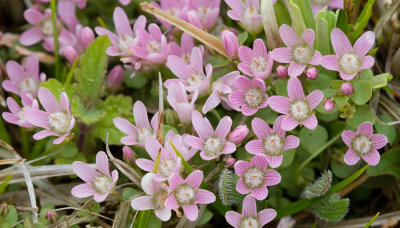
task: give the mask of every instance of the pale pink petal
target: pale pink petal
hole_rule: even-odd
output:
[[[336,55],[326,55],[325,57],[324,55],[321,61],[321,65],[325,68],[329,70],[337,71],[341,71],[339,69],[338,61],[339,63],[339,57]]]
[[[148,160],[149,159],[138,158],[136,161],[136,165],[143,170],[148,171],[146,172],[151,172],[153,170],[154,166],[154,161]]]
[[[189,185],[194,188],[198,188],[200,185],[202,181],[204,176],[203,177],[203,172],[199,170],[197,170],[188,175],[184,182],[188,184]]]
[[[324,94],[319,90],[315,90],[309,94],[306,98],[310,106],[311,110],[315,109],[320,103],[323,99],[324,98]]]
[[[308,63],[312,65],[319,65],[321,64],[322,56],[320,52],[316,50],[315,49],[314,54],[312,58]]]
[[[291,117],[287,115],[287,117],[286,115],[282,121],[282,126],[280,127],[286,131],[290,131],[296,128],[299,124],[298,122],[291,118]]]
[[[16,62],[12,60],[9,60],[6,65],[6,69],[7,73],[11,80],[12,81],[19,82],[23,80],[26,74],[24,70],[21,65]]]
[[[271,55],[274,60],[278,62],[285,63],[290,63],[292,60],[292,55],[291,48],[279,47],[281,48],[276,48],[273,50]]]
[[[54,140],[53,139],[53,144],[58,144],[62,143],[69,134],[70,133],[67,133],[59,137]]]
[[[261,140],[251,140],[245,145],[245,149],[251,154],[264,154],[265,152],[263,147],[262,142]]]
[[[333,48],[334,49],[336,54],[340,56],[341,56],[348,52],[352,51],[352,46],[349,40],[345,34],[338,28],[334,28],[331,33],[331,40]]]
[[[130,26],[129,20],[125,12],[122,8],[118,7],[116,7],[113,14],[113,18],[117,33],[121,35],[133,35],[133,32]]]
[[[347,146],[351,146],[351,144],[353,140],[357,133],[353,131],[349,130],[344,130],[346,131],[343,131],[342,135],[342,139],[343,141]]]
[[[236,151],[236,146],[235,144],[230,142],[226,142],[225,145],[224,149],[219,153],[224,154],[230,154]]]
[[[203,107],[202,108],[202,112],[205,114],[216,107],[221,103],[221,99],[219,98],[218,91],[214,90],[208,98],[205,103]]]
[[[239,227],[242,216],[242,215],[234,211],[228,211],[225,215],[226,221],[232,226],[236,228],[238,228]]]
[[[242,76],[238,76],[235,80],[235,85],[237,89],[242,90],[247,90],[248,88],[252,86],[252,82],[246,77]]]
[[[371,137],[373,133],[373,127],[371,123],[371,122],[366,121],[368,122],[364,122],[358,126],[357,133],[358,134],[363,134],[363,135]]]
[[[357,39],[357,40],[354,44],[353,51],[357,54],[359,58],[363,58],[368,52],[371,49],[375,42],[375,36],[374,32],[368,31],[367,31]]]
[[[256,117],[252,121],[252,128],[254,132],[258,138],[258,139],[262,140],[267,137],[267,136],[271,134],[272,130],[271,129],[266,122],[261,119]]]
[[[184,214],[188,219],[190,221],[195,221],[197,219],[198,215],[198,209],[197,205],[193,204],[195,205],[182,205],[182,208],[184,212]]]
[[[245,6],[243,2],[244,1],[230,0],[225,0],[225,3],[234,11],[241,13],[245,11]]]
[[[273,220],[277,215],[277,212],[273,209],[265,209],[259,212],[258,213],[259,224],[261,228],[262,227]]]
[[[281,176],[276,170],[268,169],[266,172],[266,177],[265,181],[267,186],[271,186],[279,184],[281,181]]]
[[[49,118],[49,113],[41,110],[31,110],[33,109],[26,111],[24,116],[27,121],[32,124],[36,126],[41,127],[46,129],[50,129]]]
[[[250,48],[245,46],[241,46],[239,49],[239,57],[242,63],[249,64],[251,64],[255,55],[254,51]]]
[[[353,165],[357,163],[360,159],[360,157],[356,154],[355,153],[351,148],[349,148],[346,153],[344,157],[344,162],[348,165]]]
[[[271,156],[273,155],[266,155],[267,160],[269,164],[271,167],[272,168],[276,168],[280,166],[282,162],[283,158],[283,155]]]
[[[268,100],[269,107],[275,111],[282,114],[288,114],[290,106],[290,99],[282,96],[270,96]]]
[[[285,151],[291,149],[297,148],[299,146],[300,142],[300,141],[298,137],[293,135],[290,135],[286,137],[285,142],[284,148],[283,150]]]
[[[172,174],[168,180],[169,186],[171,190],[171,191],[175,190],[175,188],[182,184],[183,182],[184,184],[184,181],[181,176],[175,173],[173,174]]]
[[[204,140],[200,138],[190,135],[187,135],[185,138],[185,142],[190,146],[199,150],[203,150],[203,148]]]
[[[314,43],[315,34],[313,30],[311,29],[306,29],[305,31],[304,29],[302,36],[302,40],[305,41],[308,45],[309,46],[312,48]]]
[[[358,72],[351,74],[347,74],[341,71],[340,72],[340,77],[344,80],[350,80],[354,78],[358,73]]]
[[[198,189],[196,193],[196,198],[194,203],[197,204],[209,204],[215,202],[216,198],[214,194],[212,192],[202,189]]]
[[[97,153],[96,158],[96,164],[98,171],[104,174],[108,175],[110,174],[109,167],[108,158],[105,152],[101,151]]]
[[[280,27],[279,32],[281,37],[283,41],[288,47],[292,47],[301,43],[301,41],[295,31],[289,26],[285,24],[284,24]]]
[[[229,99],[229,100],[233,105],[237,106],[241,106],[245,105],[244,97],[243,92],[242,90],[238,90],[234,91],[230,94]]]
[[[58,136],[58,134],[50,130],[41,130],[43,131],[39,131],[39,132],[34,134],[33,137],[36,140],[40,140],[47,137],[52,136]]]
[[[246,217],[249,216],[256,217],[257,215],[257,207],[255,198],[251,195],[247,195],[243,200],[242,211],[242,215]]]
[[[94,195],[96,193],[91,183],[84,183],[86,184],[82,184],[75,186],[76,187],[72,188],[71,193],[72,195],[78,198],[85,198]]]
[[[382,134],[373,134],[371,137],[373,145],[373,149],[377,150],[378,149],[382,148],[383,147],[387,144],[388,141],[386,136]]]
[[[70,110],[70,106],[68,97],[66,93],[64,92],[62,92],[60,96],[60,100],[62,108],[66,111],[67,111],[68,116],[71,116]]]
[[[195,71],[199,73],[202,72],[203,72],[203,66],[202,55],[200,49],[197,47],[196,47],[192,49],[191,56],[191,65]]]
[[[267,50],[265,45],[263,41],[261,40],[263,39],[256,39],[253,44],[254,54],[255,52],[256,56],[261,57],[267,57]]]
[[[108,194],[109,193],[104,194],[100,194],[96,193],[94,195],[94,200],[97,202],[101,202],[105,200],[107,198]]]
[[[372,166],[374,166],[378,164],[380,160],[380,155],[378,151],[374,150],[373,151],[367,154],[362,156],[363,160],[367,163]]]
[[[162,146],[156,139],[152,137],[148,137],[145,142],[145,148],[147,152],[154,161],[156,161],[158,154],[161,150],[162,153],[164,150],[162,147]]]
[[[43,87],[42,86],[39,90],[38,95],[40,102],[46,111],[50,112],[51,113],[59,112],[63,111],[63,110],[60,104],[51,92],[47,88]]]
[[[303,64],[299,64],[293,61],[292,61],[289,66],[288,71],[288,73],[290,77],[296,77],[302,74],[304,71],[307,65]]]
[[[250,163],[245,161],[239,160],[240,161],[236,162],[234,166],[235,172],[238,176],[242,176],[246,171],[248,169],[251,167]]]
[[[210,123],[207,118],[203,118],[200,112],[196,111],[193,111],[192,116],[192,120],[193,126],[199,136],[204,140],[205,140],[214,135],[214,131]]]
[[[236,190],[241,194],[248,194],[250,191],[245,185],[242,179],[240,178],[237,182],[236,186]]]
[[[28,76],[33,78],[37,80],[39,80],[39,59],[35,56],[28,56],[26,60],[26,68],[27,74]]]
[[[152,196],[140,196],[142,197],[138,197],[131,201],[131,207],[135,210],[149,210],[154,209],[154,206],[152,202]]]
[[[279,136],[282,138],[285,138],[286,131],[281,128],[282,122],[282,121],[284,117],[283,115],[279,116],[278,116],[275,121],[273,125],[273,132],[274,132]]]
[[[229,116],[225,116],[225,117],[221,119],[215,131],[215,135],[219,137],[221,139],[225,139],[230,131],[231,129],[232,124],[232,120]]]
[[[312,114],[309,118],[302,122],[303,125],[307,128],[311,130],[315,129],[317,127],[318,123],[318,121],[315,114]]]
[[[36,9],[30,8],[31,9],[27,9],[24,13],[24,18],[31,24],[36,25],[40,23],[45,17],[40,11]]]
[[[85,163],[84,163],[80,161],[74,161],[72,165],[72,166],[74,173],[84,181],[88,183],[92,183],[100,174]]]
[[[342,0],[330,0],[328,4],[328,5],[330,8],[339,9],[343,9],[344,7],[344,1]]]
[[[155,214],[160,220],[166,222],[164,221],[169,221],[171,217],[171,210],[170,210],[166,208],[165,208],[161,210],[154,210]]]
[[[250,166],[255,166],[259,168],[264,170],[265,169],[266,169],[268,165],[268,161],[266,157],[267,156],[261,155],[257,155],[253,157],[250,163],[252,165]]]
[[[148,118],[147,111],[145,105],[140,101],[138,101],[134,104],[133,109],[133,113],[135,121],[135,123],[138,128],[151,129],[151,127]]]
[[[169,55],[167,59],[166,66],[179,78],[185,80],[189,77],[194,74],[193,70],[189,67],[187,65],[180,57],[172,55]]]
[[[171,194],[166,200],[164,204],[166,208],[171,209],[175,209],[179,208],[179,205],[174,196],[174,194]]]
[[[200,154],[200,156],[203,160],[208,161],[215,159],[218,155],[216,156],[211,156],[211,157],[208,155],[207,154],[205,151],[201,151]]]
[[[251,193],[257,200],[262,200],[266,199],[266,198],[268,195],[268,189],[266,187],[262,187],[257,189],[253,189],[252,188]]]
[[[368,55],[368,56],[363,57],[362,62],[362,66],[361,64],[360,69],[368,69],[372,67],[373,67],[373,66],[375,62],[374,58],[372,56]]]
[[[44,38],[41,32],[41,28],[38,26],[28,30],[21,34],[20,39],[19,38],[20,43],[24,45],[25,46],[30,46],[37,43],[43,39]]]
[[[117,117],[113,119],[114,125],[120,130],[124,133],[128,135],[131,135],[136,136],[137,132],[137,131],[136,127],[127,120],[119,117]]]
[[[136,137],[130,136],[125,136],[121,138],[120,142],[125,145],[137,145],[139,144],[136,139]],[[142,146],[141,143],[140,146]]]
[[[290,78],[288,82],[287,88],[288,92],[288,95],[291,100],[298,99],[305,99],[305,97],[302,85],[299,79],[297,78]]]

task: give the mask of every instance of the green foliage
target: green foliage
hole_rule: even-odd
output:
[[[300,137],[299,135],[301,145],[305,150],[311,154],[313,154],[314,153],[326,143],[328,139],[328,134],[325,128],[319,125],[313,130],[311,130],[307,128],[303,127],[300,131]]]
[[[398,149],[394,149],[382,155],[381,156],[380,162],[375,166],[369,167],[367,171],[367,174],[373,176],[388,174],[392,175],[398,178],[400,178],[400,150]]]
[[[279,27],[284,24],[291,25],[292,23],[290,15],[287,9],[281,1],[277,1],[274,5],[274,10],[275,14]]]
[[[9,182],[12,178],[12,174],[10,174],[6,176],[0,185],[0,195],[5,191],[7,187]]]
[[[98,121],[106,115],[105,111],[94,108],[90,108],[87,111],[79,96],[74,96],[71,105],[71,111],[79,120],[80,121],[88,125],[92,124]]]
[[[368,102],[372,96],[372,86],[370,81],[364,80],[357,80],[353,82],[354,92],[351,97],[352,101],[356,104],[358,105],[362,105]]]
[[[297,5],[295,0],[291,0],[289,4],[292,12],[292,17],[294,25],[293,27],[297,34],[301,37],[301,36],[303,32],[306,28],[306,26],[305,22],[303,18],[302,12],[298,4]]]
[[[354,30],[350,35],[350,41],[353,42],[362,34],[364,29],[368,23],[369,19],[371,18],[372,12],[372,8],[375,1],[376,0],[368,0],[368,1],[365,5],[360,15],[357,19],[353,26],[354,26]]]
[[[248,38],[248,34],[245,30],[244,32],[242,32],[237,35],[237,39],[238,39],[240,45],[243,45],[246,41]]]
[[[197,226],[201,226],[206,224],[212,219],[213,215],[213,213],[212,212],[208,210],[204,210],[204,212],[199,220],[197,224]]]
[[[329,189],[331,185],[332,179],[332,173],[330,170],[326,170],[328,171],[323,172],[321,176],[321,177],[316,180],[311,184],[306,186],[306,187],[302,195],[304,198],[309,199],[321,196],[326,193]]]
[[[218,184],[218,189],[219,197],[223,205],[227,206],[231,206],[236,203],[241,199],[240,195],[236,190],[236,183],[238,179],[236,175],[232,173],[233,172],[228,169],[223,169],[219,177]]]
[[[73,89],[71,85],[64,85],[60,82],[57,80],[53,78],[51,78],[46,81],[41,82],[40,86],[49,89],[51,93],[55,96],[55,98],[59,101],[60,96],[62,92],[66,92],[70,100],[71,100],[74,94]]]
[[[278,81],[277,79],[276,87],[276,91],[277,95],[282,96],[288,97],[287,87],[288,81],[287,79],[279,79]]]
[[[394,77],[391,74],[387,73],[382,73],[384,74],[380,74],[373,77],[371,82],[372,84],[372,88],[380,88],[386,86],[389,80],[390,80]]]
[[[223,67],[229,64],[229,60],[223,57],[218,55],[219,56],[210,56],[209,60],[208,58],[208,63],[210,63],[213,67],[214,68]]]
[[[311,211],[317,216],[320,218],[329,222],[336,222],[342,220],[344,216],[345,216],[348,210],[349,203],[349,199],[341,199],[339,195],[340,194],[335,193],[320,200],[310,207]]]
[[[133,196],[134,196],[134,195],[139,193],[138,190],[134,189],[136,188],[129,187],[125,187],[124,189],[123,187],[122,196],[123,200],[127,201],[128,200]]]
[[[380,124],[378,121],[374,124],[378,134],[379,133],[384,135],[387,137],[389,144],[393,144],[395,142],[397,135],[397,131],[395,126],[393,125],[386,125]],[[390,116],[386,115],[379,115],[378,118],[383,121],[389,123],[387,122],[392,122],[393,120]]]
[[[74,161],[81,161],[85,162],[86,161],[85,157],[82,153],[78,153],[78,149],[76,145],[73,142],[69,141],[69,142],[61,144],[56,148],[54,150],[57,154],[55,161],[56,164],[70,164]]]
[[[1,227],[8,227],[6,226],[12,227],[10,226],[18,222],[18,214],[16,209],[15,206],[11,205],[8,205],[8,209],[9,211],[7,215],[3,219],[3,224],[2,222]]]
[[[142,73],[136,73],[134,77],[131,78],[132,70],[125,70],[124,74],[124,78],[123,81],[126,86],[130,88],[136,89],[140,89],[144,87],[148,83],[149,79],[149,76]]]
[[[373,124],[375,123],[375,119],[371,113],[370,110],[369,105],[365,104],[360,106],[359,105],[356,109],[356,111],[354,114],[352,118],[347,118],[346,121],[347,125],[355,129],[362,123],[366,121],[368,121],[372,123]]]

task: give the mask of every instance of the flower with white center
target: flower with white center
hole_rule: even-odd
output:
[[[380,155],[377,150],[383,147],[387,144],[387,139],[385,135],[381,134],[373,134],[373,125],[369,122],[365,122],[360,124],[356,132],[349,130],[345,130],[342,134],[342,140],[349,148],[345,155],[344,160],[347,165],[354,165],[360,160],[360,156],[366,162],[371,165],[374,166],[378,164],[380,159]]]
[[[311,0],[311,5],[313,12],[314,16],[316,17],[318,12],[322,10],[327,6],[330,8],[335,9],[343,9],[344,7],[344,1],[342,0]]]
[[[252,121],[252,128],[258,139],[249,141],[245,147],[248,152],[252,154],[265,154],[269,164],[272,168],[276,168],[280,166],[282,162],[283,156],[283,152],[287,150],[296,148],[299,146],[300,142],[299,138],[295,136],[291,135],[285,137],[286,131],[282,129],[281,125],[284,118],[284,116],[279,116],[275,121],[272,130],[266,122],[259,118],[254,118]]]
[[[193,24],[196,26],[199,22],[201,25],[201,29],[204,27],[209,30],[213,28],[216,23],[219,14],[220,8],[220,0],[204,0],[200,1],[196,0],[188,0],[188,4],[187,2],[189,13],[188,11],[188,19],[189,23]],[[192,17],[196,17],[195,21],[200,21],[196,23],[191,23],[194,21],[190,18]],[[189,16],[190,14],[193,16]]]
[[[131,124],[128,120],[118,117],[113,119],[114,124],[117,128],[129,136],[121,137],[121,142],[125,145],[138,145],[144,147],[146,138],[153,137],[157,133],[159,117],[158,112],[155,114],[151,120],[151,126],[148,119],[146,107],[144,105],[141,101],[137,101],[133,107],[133,113],[136,125]]]
[[[200,155],[203,160],[212,160],[218,158],[222,154],[229,154],[233,153],[236,149],[236,145],[232,143],[227,141],[227,136],[230,130],[232,125],[232,121],[230,117],[226,116],[221,119],[214,133],[214,131],[212,126],[207,118],[203,118],[199,111],[193,111],[192,118],[192,123],[194,128],[199,136],[197,137],[189,135],[185,137],[185,140],[188,145],[201,151]]]
[[[174,55],[179,57],[188,65],[190,65],[191,61],[191,54],[192,50],[195,46],[194,41],[192,37],[186,33],[183,33],[181,37],[180,47],[177,43],[173,42],[170,42],[168,46],[169,46],[169,53],[170,55]],[[204,48],[201,44],[198,47],[200,50],[202,56],[204,53]]]
[[[161,9],[169,14],[173,15],[183,20],[185,20],[185,16],[188,9],[186,2],[186,0],[160,0],[160,5],[156,2],[152,2],[151,4],[156,7],[160,9]],[[165,21],[159,18],[157,18],[166,29],[169,29],[171,25]]]
[[[41,87],[39,90],[38,95],[39,101],[46,111],[44,111],[37,109],[31,109],[24,111],[24,116],[27,121],[31,124],[45,129],[33,135],[34,140],[39,140],[49,136],[56,136],[59,137],[52,142],[55,144],[59,144],[63,142],[67,136],[71,135],[71,131],[75,124],[75,120],[73,116],[70,111],[68,95],[63,91],[60,96],[61,105],[57,100],[51,92],[47,88]]]
[[[276,217],[277,213],[274,209],[265,209],[257,213],[257,207],[255,198],[251,195],[249,195],[244,198],[243,202],[242,211],[242,215],[234,211],[228,211],[225,215],[227,222],[232,226],[236,228],[258,228],[263,227],[272,220]]]
[[[248,194],[249,192],[258,200],[264,200],[268,195],[268,191],[267,186],[270,186],[279,184],[281,180],[280,174],[276,171],[271,169],[267,169],[268,165],[268,161],[266,155],[257,155],[252,158],[251,162],[241,161],[236,162],[234,168],[236,173],[240,178],[237,183],[236,188],[237,191],[242,194]]]
[[[195,105],[194,107],[195,102],[197,99],[198,93],[196,89],[195,91],[191,98],[191,100],[189,103],[189,97],[186,90],[185,86],[180,82],[176,82],[169,85],[168,90],[168,94],[167,99],[169,103],[176,112],[177,112],[179,120],[183,123],[190,126],[191,122],[192,113],[195,109]]]
[[[256,39],[253,44],[253,49],[242,45],[239,49],[239,57],[241,61],[238,65],[238,69],[245,74],[253,77],[262,79],[266,78],[270,76],[273,65],[273,59],[271,56],[271,52],[268,52],[264,43],[261,39]]]
[[[305,29],[300,39],[296,32],[288,25],[285,24],[280,27],[279,32],[281,37],[283,41],[287,47],[276,48],[272,52],[272,57],[275,61],[283,63],[290,63],[288,70],[289,77],[297,77],[302,74],[308,65],[320,65],[320,63],[322,56],[320,52],[313,49],[315,34],[312,29]]]
[[[266,108],[268,105],[267,101],[268,99],[266,92],[265,84],[263,80],[256,78],[252,81],[247,78],[243,76],[238,76],[235,81],[235,85],[237,89],[230,94],[229,99],[232,104],[241,107],[241,112],[246,116],[250,116],[255,114],[258,110],[262,108]]]
[[[211,192],[203,189],[199,189],[201,183],[203,179],[203,171],[197,170],[187,176],[185,180],[178,174],[174,173],[168,180],[169,186],[172,193],[166,200],[165,207],[172,210],[175,210],[182,206],[185,215],[189,221],[195,221],[198,217],[198,209],[197,204],[208,204],[213,203],[216,199],[215,195]]]
[[[350,80],[354,78],[361,70],[371,68],[374,64],[374,59],[371,55],[366,55],[375,43],[375,34],[369,31],[360,36],[354,44],[354,46],[352,46],[348,38],[344,32],[338,28],[334,28],[331,33],[331,40],[333,48],[335,51],[336,55],[327,55],[322,58],[321,64],[325,69],[337,71],[340,73],[340,77],[344,80]]]
[[[96,165],[98,172],[85,163],[78,161],[73,162],[72,166],[74,173],[84,181],[87,182],[76,186],[70,191],[72,195],[78,198],[85,198],[93,195],[96,202],[102,202],[107,198],[108,194],[112,192],[118,179],[118,170],[113,170],[110,175],[109,167],[108,158],[105,152],[101,151],[96,154]]]
[[[309,129],[315,129],[318,123],[318,121],[315,115],[312,111],[320,104],[324,97],[323,93],[319,90],[315,90],[306,97],[303,90],[300,80],[297,78],[290,78],[288,82],[287,89],[289,98],[281,96],[274,96],[270,97],[268,101],[270,108],[277,112],[285,115],[282,121],[282,129],[286,131],[290,131],[297,127],[300,124],[302,124]]]
[[[141,180],[141,184],[143,191],[149,196],[144,196],[138,197],[131,201],[131,205],[134,210],[150,210],[154,209],[155,214],[160,220],[164,221],[168,221],[171,216],[171,210],[165,207],[165,202],[169,194],[169,190],[167,186],[163,183],[155,178],[155,174],[151,173],[147,173]]]

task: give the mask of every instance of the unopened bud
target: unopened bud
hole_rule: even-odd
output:
[[[324,103],[323,106],[323,107],[326,111],[330,112],[334,109],[335,103],[330,99],[332,98],[327,98]]]
[[[124,76],[124,70],[122,66],[118,65],[117,65],[108,73],[107,80],[107,87],[112,90],[116,90],[121,86]]]
[[[224,30],[221,34],[221,37],[223,45],[227,54],[230,58],[236,58],[238,53],[239,45],[238,39],[234,33],[228,30]]]
[[[235,165],[236,161],[236,159],[232,157],[227,157],[225,160],[224,164],[229,167],[233,167]]]
[[[287,67],[286,67],[282,65],[278,66],[276,69],[276,73],[278,77],[282,78],[286,78],[288,75],[288,71]]]
[[[4,217],[8,215],[9,211],[8,206],[8,204],[4,202],[1,204],[0,205],[0,216]]]
[[[94,33],[92,29],[86,26],[86,27],[83,28],[80,35],[81,37],[81,41],[85,48],[85,50],[94,39],[95,37]]]
[[[131,165],[135,164],[134,163],[135,154],[134,153],[132,149],[128,146],[124,146],[122,149],[123,153],[123,160],[127,163]]]
[[[247,126],[245,125],[241,125],[237,127],[236,127],[229,135],[228,137],[230,141],[236,144],[240,144],[247,136],[249,132],[249,130]]]
[[[55,223],[57,221],[58,217],[55,211],[51,210],[47,210],[45,213],[45,217],[47,221],[51,224]]]
[[[67,58],[68,62],[72,65],[74,62],[76,58],[77,57],[79,56],[76,50],[71,46],[67,46],[64,51],[64,56]]]
[[[354,93],[354,89],[351,83],[347,82],[343,83],[341,86],[341,90],[342,94],[347,95],[352,95]]]
[[[318,71],[316,67],[309,67],[306,71],[306,75],[308,79],[313,80],[315,80],[318,76]]]

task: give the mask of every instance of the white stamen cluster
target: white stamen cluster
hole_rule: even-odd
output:
[[[225,145],[225,144],[220,138],[216,137],[210,137],[204,142],[203,147],[205,152],[208,156],[213,157],[219,154],[224,149]]]
[[[284,142],[281,138],[281,137],[276,134],[273,133],[265,138],[263,142],[264,149],[266,154],[269,155],[275,156],[283,154],[282,153],[282,151],[284,146]]]
[[[347,74],[352,74],[357,72],[360,68],[362,63],[358,56],[354,53],[345,53],[339,60],[339,66],[340,70]]]
[[[202,74],[198,73],[195,73],[193,74],[187,78],[187,83],[191,86],[195,87],[199,87],[202,83],[205,78],[206,77]]]
[[[265,93],[258,87],[250,87],[245,91],[244,96],[245,103],[250,107],[252,108],[256,108],[260,106],[264,103],[265,99]]]
[[[292,58],[296,63],[300,64],[304,64],[308,63],[312,59],[314,52],[312,48],[305,44],[303,44],[292,48]]]
[[[253,7],[248,7],[245,11],[243,16],[243,20],[248,24],[252,24],[252,19],[254,15],[255,17],[258,13],[258,10]]]
[[[246,170],[246,172],[242,175],[243,181],[247,188],[252,189],[256,189],[262,187],[265,181],[265,171],[257,167],[250,167],[250,168]]]
[[[184,62],[189,65],[191,62],[191,57],[189,53],[184,53],[181,57]]]
[[[39,87],[39,82],[35,79],[31,77],[26,77],[20,82],[19,87],[20,91],[26,91],[31,94],[35,94],[38,91]]]
[[[329,0],[312,0],[310,1],[316,5],[322,6],[326,6]]]
[[[151,130],[144,128],[139,128],[137,134],[137,141],[140,143],[144,143],[148,136],[149,137],[153,135],[153,134],[152,130]]]
[[[152,200],[153,205],[155,210],[161,210],[165,208],[165,206],[164,204],[168,196],[168,192],[162,189],[160,191],[153,195]]]
[[[106,175],[102,174],[96,178],[93,183],[92,182],[94,188],[97,193],[101,194],[105,194],[111,191],[110,186],[111,185],[113,181],[111,177],[110,177]]]
[[[174,194],[175,198],[180,205],[189,205],[193,204],[196,196],[196,189],[195,189],[190,186],[186,184],[183,184],[181,185],[175,189]]]
[[[147,45],[147,49],[149,53],[161,53],[161,44],[155,41],[150,41]]]
[[[49,116],[49,123],[51,130],[61,135],[66,133],[68,130],[71,123],[71,119],[67,114],[66,112],[61,111],[59,112],[51,113]]]
[[[351,144],[351,147],[356,154],[360,156],[368,154],[372,151],[372,148],[373,144],[371,138],[367,136],[360,134],[355,136]]]
[[[131,45],[135,43],[136,38],[134,36],[126,35],[122,35],[121,37],[120,35],[118,42],[118,46],[119,50],[123,53],[127,53]]]
[[[166,159],[162,161],[160,161],[159,165],[159,169],[158,169],[160,174],[165,177],[169,177],[171,175],[177,164],[176,161],[170,159]]]
[[[262,72],[266,71],[268,63],[267,59],[266,59],[263,57],[256,57],[255,59],[254,57],[250,66],[251,68],[251,72],[254,73],[258,72]]]
[[[53,28],[51,18],[49,18],[41,22],[41,30],[42,34],[46,37],[50,37],[53,36]]]
[[[204,19],[202,20],[206,19],[211,11],[211,9],[207,7],[203,6],[204,7],[199,7],[197,11],[201,19]]]
[[[292,118],[298,122],[301,122],[307,119],[308,119],[311,114],[311,111],[308,102],[305,100],[295,100],[297,101],[292,102],[289,109],[289,113]]]
[[[259,221],[258,222],[258,217],[254,217],[251,216],[247,217],[242,217],[241,222],[240,220],[239,228],[260,228]]]

